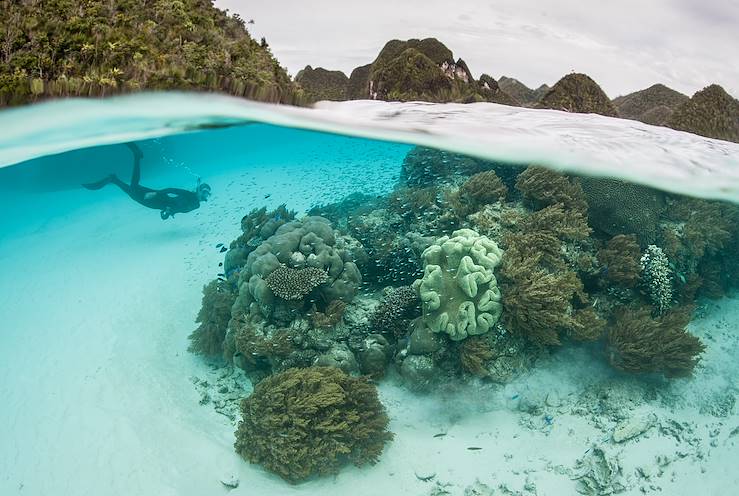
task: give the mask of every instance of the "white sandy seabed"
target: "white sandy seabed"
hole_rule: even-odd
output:
[[[534,372],[504,387],[474,386],[458,391],[416,396],[388,381],[379,386],[396,436],[375,467],[348,467],[338,475],[294,486],[240,459],[232,450],[234,423],[213,408],[223,385],[233,393],[233,380],[186,351],[187,339],[200,303],[200,287],[211,278],[222,256],[214,245],[236,237],[239,218],[228,201],[215,198],[208,208],[164,225],[153,212],[137,206],[111,188],[91,204],[85,191],[57,192],[34,198],[37,221],[24,225],[22,234],[0,239],[0,313],[2,320],[0,344],[0,495],[280,495],[284,494],[421,495],[574,495],[578,484],[595,488],[590,494],[729,494],[739,483],[739,418],[734,407],[737,390],[739,335],[736,328],[739,300],[729,298],[710,305],[692,327],[708,347],[694,378],[665,384],[611,374],[592,349],[565,349],[540,363]],[[616,444],[612,438],[615,427],[636,437]],[[233,476],[240,486],[232,491],[219,481]],[[6,198],[7,204],[22,211],[30,206]],[[228,178],[214,179],[227,197]],[[199,404],[207,392],[212,401]]]

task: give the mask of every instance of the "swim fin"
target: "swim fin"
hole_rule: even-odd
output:
[[[89,190],[98,190],[102,188],[116,179],[116,175],[112,174],[96,182],[90,183],[82,184],[83,187]]]

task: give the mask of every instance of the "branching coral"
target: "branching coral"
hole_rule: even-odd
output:
[[[608,331],[608,355],[610,363],[617,369],[629,372],[661,373],[668,377],[677,377],[691,374],[705,348],[699,338],[689,333],[685,328],[689,322],[691,309],[683,307],[672,311],[658,318],[652,318],[649,308],[625,309],[617,313],[615,321]]]
[[[420,302],[418,295],[412,287],[408,286],[403,286],[389,290],[383,300],[369,317],[370,328],[372,332],[392,334],[396,338],[405,335],[408,331],[408,325],[410,320],[420,314],[419,306]]]
[[[642,272],[642,279],[646,287],[649,296],[658,313],[662,313],[673,304],[673,275],[667,258],[662,249],[654,245],[649,245],[640,260],[640,264]]]
[[[616,284],[622,285],[626,287],[634,287],[638,282],[641,269],[640,262],[641,253],[637,239],[635,235],[617,235],[610,239],[605,247],[599,250],[597,256],[599,261],[605,268],[605,275],[608,280]]]
[[[262,465],[291,483],[301,482],[313,476],[336,473],[344,463],[351,462],[358,466],[376,463],[386,444],[394,436],[387,430],[389,419],[374,387],[366,378],[354,378],[335,368],[327,367],[311,367],[304,369],[290,369],[267,378],[255,386],[253,393],[241,402],[242,419],[236,432],[235,450],[246,460]]]
[[[223,344],[231,315],[231,308],[236,296],[228,284],[219,280],[213,280],[203,288],[202,306],[195,321],[201,325],[188,337],[191,341],[188,351],[207,356],[220,356],[223,351]]]
[[[282,265],[270,273],[264,280],[266,284],[272,291],[274,295],[285,300],[301,300],[317,287],[328,281],[328,274],[322,269],[311,267],[306,267],[299,269],[290,268]]]
[[[523,194],[524,198],[532,202],[537,209],[560,203],[567,209],[585,213],[589,208],[582,189],[578,181],[568,178],[564,175],[554,171],[540,167],[530,166],[519,175],[515,187]]]
[[[493,270],[500,262],[502,252],[494,242],[470,229],[461,229],[452,233],[452,237],[444,236],[424,251],[422,255],[424,263],[424,278],[415,281],[413,286],[418,292],[422,303],[423,319],[427,326],[435,332],[447,333],[452,340],[461,340],[469,335],[484,334],[497,322],[501,312],[500,293]]]

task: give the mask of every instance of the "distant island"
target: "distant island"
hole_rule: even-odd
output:
[[[415,101],[471,103],[484,101],[508,105],[559,110],[578,113],[591,113],[640,121],[648,124],[665,126],[712,138],[739,142],[739,102],[718,85],[711,85],[695,93],[692,98],[660,84],[611,100],[597,83],[586,74],[573,73],[565,75],[551,87],[544,84],[533,90],[514,78],[503,76],[498,81],[485,73],[476,81],[463,59],[454,59],[452,52],[436,38],[414,39],[405,41],[393,40],[386,44],[372,63],[354,69],[348,78],[343,72],[308,66],[298,74],[295,81],[308,101],[369,99],[399,101]]]
[[[5,2],[0,27],[0,107],[25,104],[56,97],[95,97],[146,90],[213,91],[272,103],[307,104],[321,100],[340,101],[362,99],[467,103],[482,102],[622,117],[720,139],[739,142],[739,102],[718,85],[707,86],[691,98],[660,84],[611,100],[594,80],[585,74],[567,74],[552,86],[544,84],[533,90],[509,75],[496,80],[486,73],[475,79],[466,62],[435,38],[388,41],[372,62],[354,69],[348,76],[342,72],[308,65],[292,79],[271,53],[267,40],[254,41],[241,18],[215,7],[212,0],[183,0],[151,3],[144,0],[113,2],[94,0],[79,4],[75,2]]]
[[[148,2],[144,0],[127,0],[123,2],[93,0],[84,2],[4,2],[0,26],[0,106],[23,104],[50,97],[101,96],[143,90],[191,90],[212,91],[277,103],[298,103],[301,96],[295,84],[273,56],[265,40],[255,41],[246,30],[245,23],[238,15],[231,15],[213,6],[213,1],[183,0],[168,2]]]

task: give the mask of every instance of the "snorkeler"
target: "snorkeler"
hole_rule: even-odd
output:
[[[211,187],[205,183],[201,183],[199,178],[195,191],[191,191],[177,188],[168,188],[157,190],[141,186],[139,182],[140,178],[140,161],[144,157],[138,146],[132,143],[126,143],[134,155],[134,166],[130,185],[123,182],[114,174],[94,183],[83,184],[82,186],[90,190],[98,190],[111,183],[116,185],[138,203],[146,207],[160,210],[160,215],[163,220],[173,217],[177,213],[185,213],[199,208],[201,200],[206,202],[211,193]]]

